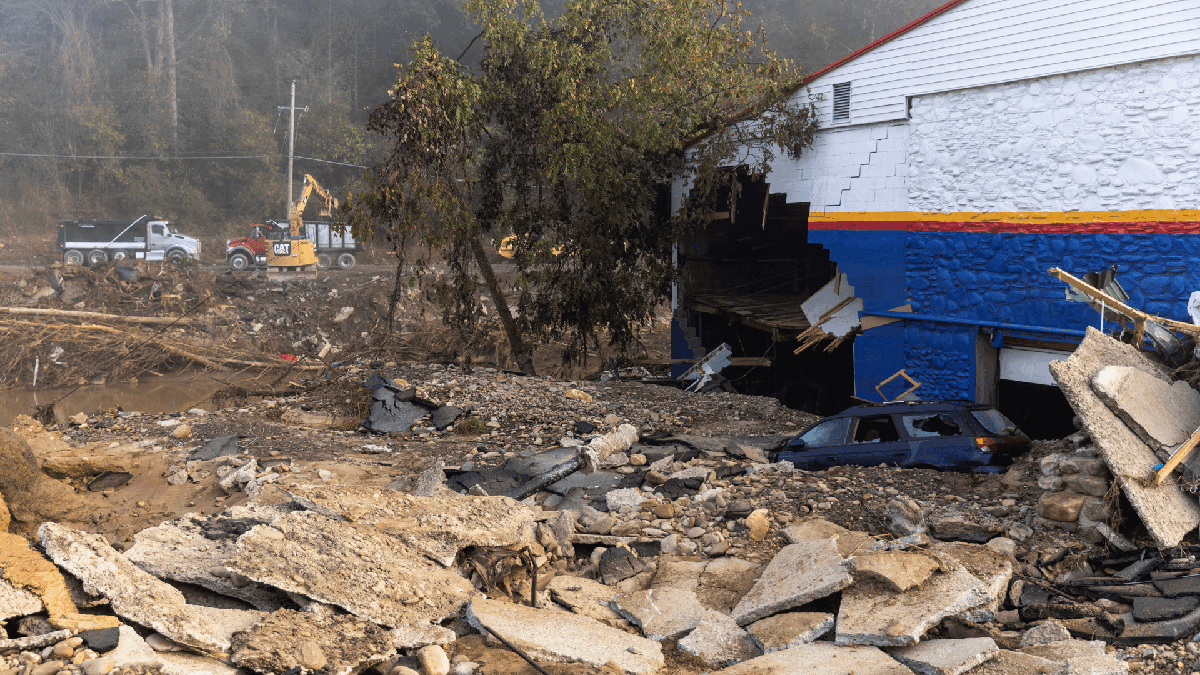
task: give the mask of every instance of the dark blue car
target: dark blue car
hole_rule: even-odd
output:
[[[799,469],[818,470],[840,465],[896,465],[906,468],[932,468],[968,472],[999,473],[1029,447],[1030,439],[1003,415],[990,406],[964,401],[918,401],[861,405],[823,419],[804,429],[776,453],[775,461],[791,461]]]

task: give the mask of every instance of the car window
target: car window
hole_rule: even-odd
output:
[[[991,433],[998,434],[1006,434],[1014,432],[1016,429],[1015,425],[1002,414],[994,409],[986,409],[982,410],[972,410],[971,413],[980,424]]]
[[[800,439],[804,441],[806,448],[817,448],[844,445],[851,418],[837,418],[820,423],[800,436]]]
[[[949,414],[943,413],[935,414],[910,414],[901,416],[901,423],[908,435],[913,438],[930,438],[935,437],[958,436],[962,434],[961,425]]]
[[[859,420],[852,443],[894,442],[899,440],[899,435],[890,416],[880,416],[864,417]]]

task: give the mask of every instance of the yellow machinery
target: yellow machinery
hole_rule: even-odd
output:
[[[289,238],[270,242],[266,252],[267,264],[272,272],[288,272],[315,271],[317,266],[317,258],[312,240],[307,235],[302,218],[302,214],[313,190],[324,200],[324,206],[319,215],[331,216],[333,209],[337,207],[336,201],[310,174],[305,174],[301,193],[296,202],[292,205],[288,216],[290,231]]]

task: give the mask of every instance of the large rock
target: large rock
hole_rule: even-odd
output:
[[[791,544],[780,550],[763,571],[758,581],[731,612],[738,624],[743,626],[768,616],[832,594],[849,586],[853,580],[844,567],[833,538]]]
[[[576,613],[593,619],[614,627],[627,627],[630,623],[608,604],[618,594],[619,590],[596,581],[580,577],[556,576],[549,581],[548,589],[554,601]]]
[[[897,551],[882,551],[857,555],[849,561],[855,579],[876,580],[891,590],[901,592],[921,585],[931,574],[939,569],[939,563],[934,559],[922,554]]]
[[[960,568],[952,572],[938,574],[929,578],[921,588],[902,593],[895,593],[876,583],[858,581],[843,592],[838,615],[835,641],[840,645],[905,646],[917,643],[928,629],[945,618],[987,601],[989,593],[983,583],[964,569]]]
[[[47,477],[42,473],[28,443],[22,436],[7,429],[0,428],[0,494],[6,504],[11,521],[5,529],[25,532],[30,531],[46,520],[66,520],[79,517],[88,510],[82,507],[84,503],[70,486]]]
[[[765,653],[787,649],[813,641],[829,632],[834,627],[835,619],[834,614],[814,612],[786,612],[762,619],[747,626],[747,630],[758,647]]]
[[[1052,375],[1077,414],[1082,417],[1096,447],[1158,547],[1162,550],[1177,545],[1186,534],[1200,525],[1200,504],[1170,481],[1154,486],[1154,466],[1160,462],[1153,449],[1146,445],[1096,394],[1091,386],[1091,380],[1102,369],[1113,364],[1136,368],[1162,380],[1170,379],[1167,369],[1149,358],[1138,349],[1115,340],[1089,327],[1084,340],[1066,362],[1051,362],[1049,367]]]
[[[716,672],[711,675],[912,675],[912,671],[875,647],[840,647],[828,642],[812,642],[788,649],[769,653]]]
[[[410,548],[424,552],[447,567],[453,564],[458,551],[468,546],[491,547],[518,547],[535,542],[533,513],[524,505],[508,497],[485,497],[461,495],[447,489],[427,497],[405,494],[392,490],[354,486],[295,486],[286,491],[299,505],[333,519],[371,525],[397,538]]]
[[[436,623],[460,611],[477,592],[468,580],[428,559],[421,551],[410,549],[393,536],[372,526],[335,520],[313,512],[293,512],[277,518],[271,526],[256,526],[237,540],[237,557],[227,564],[230,569],[250,579],[327,604],[338,606],[355,615],[391,627]]]
[[[641,628],[645,637],[657,641],[672,638],[678,638],[692,630],[704,619],[707,611],[699,602],[694,592],[670,588],[651,589],[617,595],[610,603],[611,607],[631,622]]]
[[[1074,522],[1078,519],[1085,502],[1089,499],[1088,495],[1065,491],[1061,492],[1046,492],[1042,494],[1036,506],[1038,515],[1049,520],[1064,522]]]
[[[762,567],[756,563],[733,557],[724,557],[706,561],[692,561],[661,559],[658,563],[651,588],[673,588],[692,591],[705,608],[729,614],[733,608],[753,587]]]
[[[920,675],[959,675],[996,656],[999,650],[995,642],[988,637],[959,639],[942,639],[923,641],[915,645],[900,648],[889,652],[893,657]]]
[[[235,665],[263,673],[284,673],[298,666],[304,671],[320,670],[329,675],[354,675],[369,667],[382,662],[396,652],[393,634],[373,623],[350,616],[319,616],[285,609],[274,612],[250,630],[238,633],[233,640],[231,658]]]
[[[152,628],[172,640],[205,652],[226,653],[230,645],[220,625],[213,625],[201,611],[206,609],[188,605],[180,591],[139,569],[113,549],[98,535],[76,531],[53,522],[46,522],[39,528],[38,534],[50,560],[80,579],[86,592],[107,598],[116,614],[130,621]]]
[[[1200,424],[1200,394],[1186,382],[1164,380],[1138,368],[1113,365],[1101,369],[1092,377],[1091,386],[1098,397],[1146,443],[1153,449],[1171,451],[1186,441]]]
[[[707,665],[715,668],[726,667],[759,656],[762,651],[745,630],[726,614],[708,609],[701,623],[685,637],[678,641],[678,648],[697,657]]]
[[[562,663],[579,662],[599,668],[613,662],[626,673],[641,675],[651,673],[665,665],[659,643],[603,624],[583,616],[565,612],[548,611],[512,603],[476,598],[467,606],[466,619],[473,628],[486,635],[493,631],[527,653],[533,658]]]
[[[235,580],[224,566],[225,562],[236,556],[236,537],[258,524],[267,524],[287,511],[276,507],[255,505],[234,507],[225,515],[210,518],[190,513],[181,517],[141,531],[134,535],[134,544],[124,556],[141,569],[161,579],[198,585],[220,594],[242,600],[263,611],[275,611],[286,604],[286,598],[277,590],[241,580]]]

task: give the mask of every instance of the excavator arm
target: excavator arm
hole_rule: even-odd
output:
[[[331,216],[333,209],[337,207],[337,201],[309,174],[304,174],[303,186],[299,197],[293,206],[289,214],[290,235],[293,239],[303,236],[304,230],[302,216],[311,194],[315,191],[325,202],[320,214],[324,216]]]

